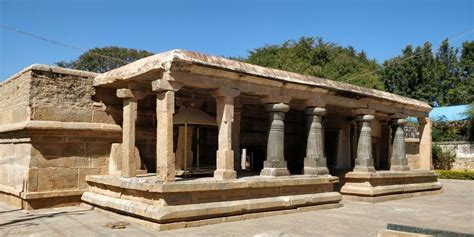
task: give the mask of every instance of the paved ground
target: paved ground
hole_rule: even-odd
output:
[[[474,234],[474,181],[464,181],[442,180],[445,192],[439,195],[427,196],[403,200],[392,201],[378,204],[346,203],[342,208],[283,215],[244,221],[227,223],[172,231],[158,232],[150,228],[134,222],[129,225],[124,229],[112,229],[104,227],[105,223],[123,221],[120,217],[91,209],[85,206],[42,210],[28,213],[23,211],[12,209],[0,203],[0,236],[79,236],[83,237],[96,236],[219,236],[352,236],[376,236],[378,230],[384,229],[389,223],[431,228],[468,233]]]

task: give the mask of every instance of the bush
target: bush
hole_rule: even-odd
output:
[[[474,171],[470,170],[459,171],[455,170],[436,170],[437,175],[438,173],[438,178],[443,179],[449,179],[468,180],[474,180]]]
[[[436,144],[432,146],[433,165],[435,169],[450,170],[452,166],[452,163],[455,161],[456,157],[456,152],[452,150],[444,151],[443,151],[441,147]]]

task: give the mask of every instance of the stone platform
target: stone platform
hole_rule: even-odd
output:
[[[331,176],[302,176],[268,177],[255,176],[226,181],[221,181],[210,178],[185,179],[174,182],[159,182],[156,176],[132,178],[124,178],[112,176],[88,176],[89,191],[84,193],[82,197],[83,201],[94,206],[156,223],[161,230],[165,230],[247,219],[291,212],[339,207],[342,196],[333,190],[334,183],[338,182],[338,178]]]
[[[376,172],[350,172],[345,175],[345,182],[340,191],[343,195],[343,200],[374,203],[398,199],[414,197],[424,195],[442,193],[442,185],[438,182],[436,174],[432,171],[378,171]]]

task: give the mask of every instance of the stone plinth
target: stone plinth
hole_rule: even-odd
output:
[[[309,210],[340,207],[341,195],[333,190],[333,185],[339,180],[335,177],[329,176],[297,176],[272,178],[256,176],[231,180],[218,180],[211,178],[202,178],[194,180],[182,180],[178,179],[174,182],[160,182],[158,177],[154,176],[131,178],[124,178],[109,176],[88,176],[87,181],[90,186],[89,191],[82,196],[83,201],[98,207],[158,223],[163,230],[211,224],[217,219],[221,222],[233,220],[242,220],[250,216],[257,216],[261,217],[277,213],[288,213],[300,210]]]
[[[441,184],[437,181],[437,177],[435,173],[431,171],[402,171],[398,172],[388,171],[378,171],[376,172],[350,172],[345,175],[345,183],[340,192],[344,195],[344,200],[357,201],[373,203],[381,202],[390,200],[406,198],[442,192],[441,188],[442,188]]]

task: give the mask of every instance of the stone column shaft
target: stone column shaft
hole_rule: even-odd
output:
[[[137,113],[137,101],[132,98],[128,98],[123,100],[123,114],[122,137],[122,177],[135,177],[137,168],[134,154],[135,150],[135,125]]]
[[[122,158],[121,162],[122,166],[121,171],[121,176],[126,178],[135,177],[137,170],[137,157],[135,157],[135,125],[137,117],[137,108],[138,100],[144,97],[146,94],[142,92],[134,90],[123,88],[125,89],[118,89],[116,93],[118,97],[123,99],[123,111],[122,134]]]
[[[165,91],[157,93],[156,105],[157,127],[157,148],[156,150],[157,154],[156,156],[157,174],[162,181],[174,181],[175,177],[175,155],[173,151],[173,115],[175,108],[175,100],[174,91]]]
[[[390,171],[405,171],[409,170],[408,161],[406,157],[405,140],[405,136],[404,125],[407,120],[399,118],[395,118],[391,120],[392,138],[392,145],[390,161]]]
[[[175,81],[171,72],[164,72],[162,78],[151,82],[152,89],[156,94],[156,108],[157,130],[156,137],[157,135],[156,144],[156,169],[157,175],[162,182],[174,181],[176,172],[175,165],[175,155],[173,151],[173,115],[175,111],[175,92],[179,90],[184,84]]]
[[[282,103],[276,104],[270,104],[266,105],[266,109],[270,115],[270,127],[268,136],[267,149],[267,157],[260,175],[265,176],[282,176],[289,175],[289,172],[287,168],[287,163],[284,159],[284,121],[285,113],[289,111],[289,105]]]
[[[326,158],[324,153],[324,149],[323,128],[321,122],[322,117],[325,113],[327,109],[315,107],[311,107],[307,108],[305,112],[309,121],[309,129],[308,133],[307,140],[306,156],[304,160],[304,174],[315,175],[324,175],[329,174]]]
[[[427,117],[420,117],[418,118],[419,126],[419,153],[420,165],[420,169],[425,170],[429,170],[433,169],[432,162],[432,124],[431,120]]]
[[[370,122],[374,119],[374,115],[359,115],[355,118],[359,123],[358,128],[359,126],[360,132],[358,141],[357,152],[357,158],[356,156],[354,171],[357,172],[375,172],[374,161],[372,155],[372,146],[371,127]]]
[[[216,170],[214,173],[214,178],[222,180],[229,179],[236,179],[236,172],[234,169],[234,155],[232,139],[234,114],[234,99],[239,93],[239,91],[228,88],[220,88],[213,93],[216,98],[216,116],[218,127],[218,148],[216,156]]]

